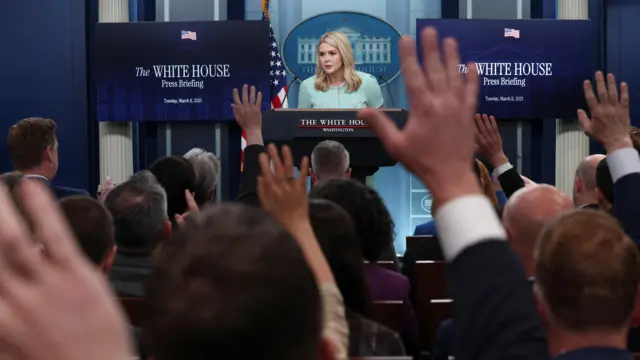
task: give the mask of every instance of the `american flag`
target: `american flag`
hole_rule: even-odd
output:
[[[508,28],[504,28],[504,37],[507,38],[514,38],[519,39],[520,37],[520,31],[515,29]]]
[[[196,32],[190,31],[183,31],[185,30],[181,31],[181,39],[184,40],[186,39],[191,40],[197,40],[197,37]]]
[[[271,101],[271,108],[288,108],[288,99],[285,100],[287,89],[287,85],[286,74],[280,53],[270,21],[269,10],[269,0],[262,0],[262,21],[269,21],[269,31],[270,53],[271,58],[270,65],[270,89],[269,96],[272,96]],[[241,158],[242,160],[241,169],[243,169],[244,159],[244,150],[247,145],[245,131],[242,132],[241,147]]]

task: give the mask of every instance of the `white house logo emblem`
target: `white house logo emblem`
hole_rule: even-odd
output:
[[[428,213],[431,213],[431,210],[432,200],[430,195],[427,195],[422,198],[420,204],[423,210]]]
[[[315,74],[318,42],[323,33],[330,31],[343,32],[350,40],[353,50],[357,70],[371,74],[379,80],[380,84],[385,85],[381,77],[390,82],[398,75],[400,70],[400,64],[397,51],[400,33],[389,24],[382,20],[369,15],[355,12],[332,12],[312,17],[297,25],[288,35],[283,45],[284,60],[286,68],[301,80],[305,79]]]

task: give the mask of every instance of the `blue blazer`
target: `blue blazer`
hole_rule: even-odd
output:
[[[431,220],[427,222],[416,226],[414,232],[413,236],[425,236],[429,235],[432,236],[436,236],[437,232],[435,220]]]

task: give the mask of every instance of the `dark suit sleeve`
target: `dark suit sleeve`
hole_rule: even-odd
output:
[[[512,168],[499,175],[498,179],[505,195],[506,195],[507,199],[517,191],[525,186],[525,183],[516,169],[512,167]]]
[[[632,173],[622,177],[615,182],[613,186],[615,203],[610,211],[618,220],[628,236],[640,247],[640,201],[637,200],[640,198],[640,173]]]
[[[455,302],[455,360],[549,359],[546,340],[534,300],[531,284],[527,279],[523,268],[507,242],[502,240],[479,242],[463,250],[448,266],[447,277],[448,285]]]
[[[244,150],[244,166],[241,183],[237,200],[247,205],[260,207],[260,201],[257,194],[257,178],[260,174],[259,155],[265,151],[264,145],[249,145]]]

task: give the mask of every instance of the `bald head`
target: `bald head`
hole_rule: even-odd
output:
[[[533,252],[537,238],[546,223],[560,213],[574,208],[572,200],[553,186],[547,185],[532,185],[521,189],[510,197],[503,210],[503,224],[509,235],[513,249],[520,257],[529,275],[533,275]]]
[[[596,169],[601,160],[605,158],[605,155],[599,154],[586,157],[582,160],[577,167],[575,176],[573,194],[573,201],[575,206],[577,207],[590,204],[597,202],[596,185]]]

